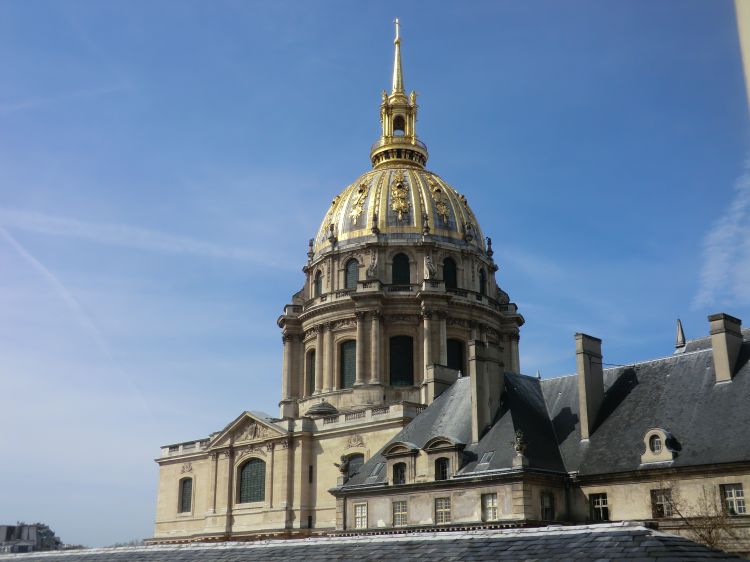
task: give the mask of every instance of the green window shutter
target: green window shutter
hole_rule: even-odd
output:
[[[265,473],[266,467],[264,461],[255,458],[249,460],[242,468],[240,472],[240,494],[239,503],[264,501],[265,497]]]
[[[180,483],[180,501],[179,512],[182,513],[191,511],[192,492],[192,479],[188,478],[189,479],[183,479]]]
[[[345,289],[356,289],[358,279],[359,267],[359,262],[355,259],[351,259],[346,263],[345,272]]]
[[[356,341],[347,341],[341,344],[340,384],[341,388],[350,388],[353,386],[356,379]]]
[[[413,339],[408,336],[395,336],[390,339],[390,384],[393,386],[410,386],[414,384],[413,359]]]

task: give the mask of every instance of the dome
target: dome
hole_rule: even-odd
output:
[[[331,416],[336,415],[339,413],[336,407],[324,400],[321,401],[321,402],[313,406],[307,411],[306,415],[311,416]]]
[[[485,252],[484,237],[466,198],[434,173],[415,166],[388,165],[366,172],[334,198],[313,241],[313,260],[334,247],[340,248],[372,241],[375,236],[400,241],[421,239],[425,235],[430,235],[433,240],[469,245]]]

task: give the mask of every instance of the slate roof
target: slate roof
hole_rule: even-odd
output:
[[[369,561],[384,561],[429,560],[433,562],[458,561],[535,560],[539,561],[624,560],[658,561],[675,560],[740,560],[740,558],[720,551],[713,550],[684,538],[659,532],[639,525],[618,523],[586,526],[407,534],[401,535],[365,535],[350,537],[325,537],[291,540],[276,540],[239,543],[235,542],[204,544],[160,545],[5,555],[0,555],[0,560],[22,560],[26,562],[262,562],[301,560],[308,562]]]
[[[459,379],[388,443],[407,442],[421,449],[431,438],[443,436],[465,445],[464,464],[456,476],[475,476],[513,470],[512,463],[515,452],[512,444],[516,430],[521,430],[527,443],[526,455],[529,469],[586,475],[606,474],[639,470],[652,466],[639,463],[644,449],[643,439],[648,429],[661,428],[673,437],[667,444],[677,452],[670,466],[679,467],[750,461],[750,440],[746,437],[750,423],[750,330],[743,330],[744,342],[738,360],[740,367],[730,383],[716,384],[710,338],[688,341],[685,350],[664,358],[604,370],[605,397],[589,442],[581,442],[578,403],[577,375],[542,380],[506,372],[503,402],[492,426],[477,443],[471,443],[471,390],[469,377]],[[383,485],[387,479],[385,469],[372,478],[372,470],[386,459],[378,452],[341,489],[346,490],[365,485]],[[484,452],[495,452],[489,464],[477,465]]]

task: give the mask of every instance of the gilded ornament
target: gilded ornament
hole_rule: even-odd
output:
[[[403,173],[400,169],[396,174],[391,189],[391,208],[398,216],[399,221],[403,220],[404,215],[409,213],[410,208],[410,204],[407,198],[408,190],[404,183],[404,177]]]
[[[364,210],[364,205],[369,191],[369,187],[366,182],[362,182],[359,187],[350,213],[350,217],[352,220],[352,224],[356,225],[360,216]]]
[[[448,223],[449,217],[449,208],[447,204],[445,196],[441,188],[433,176],[427,176],[427,180],[435,202],[435,206],[438,214],[441,218],[444,224]]]

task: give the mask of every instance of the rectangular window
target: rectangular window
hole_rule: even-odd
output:
[[[450,497],[445,497],[441,498],[435,498],[435,524],[445,524],[451,522],[451,501]]]
[[[594,521],[608,521],[609,519],[608,502],[607,493],[590,494],[590,501],[591,519]]]
[[[354,527],[357,529],[363,529],[367,528],[367,503],[359,503],[354,505]]]
[[[651,496],[652,516],[654,518],[673,517],[671,489],[655,489],[650,491]]]
[[[395,501],[392,503],[393,515],[393,527],[399,527],[406,526],[408,522],[407,505],[407,501]]]
[[[720,486],[721,494],[723,501],[724,508],[729,515],[737,515],[746,514],[746,509],[743,489],[742,484],[726,484]]]
[[[481,471],[489,469],[489,464],[492,459],[494,455],[494,451],[489,451],[483,453],[481,458],[479,462],[476,467],[476,471]]]
[[[542,520],[547,521],[555,521],[555,509],[554,494],[551,492],[542,492],[540,497],[541,501],[541,516]]]
[[[484,494],[481,496],[482,518],[483,521],[495,521],[498,519],[497,496],[496,492],[491,494]]]

